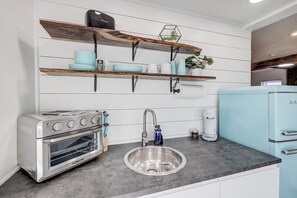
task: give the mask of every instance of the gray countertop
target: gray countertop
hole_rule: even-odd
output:
[[[20,170],[4,184],[0,188],[0,197],[31,197],[51,197],[55,198],[60,197],[86,197],[90,198],[109,197],[119,196],[124,197],[134,197],[158,192],[195,183],[228,175],[278,163],[282,160],[224,139],[211,143],[200,140],[191,140],[188,138],[176,138],[172,139],[164,140],[164,145],[177,149],[184,154],[187,160],[186,167],[177,173],[167,176],[155,177],[142,175],[135,173],[126,167],[123,161],[124,154],[131,149],[139,146],[139,143],[126,144],[110,146],[109,151],[98,158],[39,184],[29,177],[24,171]]]

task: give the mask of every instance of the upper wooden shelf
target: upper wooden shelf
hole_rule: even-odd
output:
[[[166,79],[173,78],[177,79],[177,78],[186,80],[199,81],[209,80],[216,79],[216,77],[210,76],[203,76],[183,75],[164,74],[156,73],[140,73],[124,72],[104,71],[81,70],[58,69],[54,68],[53,68],[40,68],[40,72],[46,73],[50,75],[74,75],[78,76],[91,75],[97,75],[101,77],[115,77],[122,78],[134,76],[138,76],[142,78],[151,79]]]
[[[94,43],[94,39],[95,37],[98,44],[117,46],[126,47],[132,47],[132,44],[138,43],[139,48],[170,52],[175,49],[178,49],[179,53],[189,54],[193,54],[202,50],[197,47],[180,43],[176,43],[147,38],[140,37],[122,33],[120,31],[105,29],[96,28],[80,25],[61,22],[44,20],[40,20],[41,25],[42,25],[52,38],[64,39],[72,41],[76,41],[90,43]]]

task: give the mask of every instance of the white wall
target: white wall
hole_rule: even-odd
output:
[[[187,136],[189,128],[196,127],[202,130],[202,109],[210,107],[217,107],[218,97],[218,89],[227,87],[250,86],[251,33],[235,26],[179,13],[155,7],[151,7],[123,0],[90,0],[86,1],[74,0],[39,0],[38,10],[40,19],[47,19],[81,24],[85,23],[85,14],[88,9],[96,9],[107,13],[115,18],[117,30],[146,37],[156,38],[165,24],[178,24],[183,36],[180,42],[197,46],[203,49],[202,53],[214,58],[214,65],[207,67],[202,74],[217,76],[216,80],[197,83],[207,86],[207,96],[202,99],[180,99],[169,93],[169,81],[161,80],[139,80],[135,93],[131,93],[131,80],[110,78],[98,79],[98,93],[93,93],[93,77],[48,76],[44,74],[40,74],[39,104],[40,110],[71,109],[104,109],[110,113],[109,143],[114,144],[139,141],[142,129],[142,115],[145,108],[151,108],[155,110],[165,138]],[[58,68],[68,68],[68,64],[74,62],[74,50],[93,50],[93,45],[89,44],[50,39],[51,38],[39,23],[39,67]],[[98,45],[99,59],[109,60],[113,63],[131,63],[131,49],[126,48]],[[170,53],[139,49],[134,63],[142,65],[150,63],[156,63],[161,64],[169,61]],[[187,55],[179,54],[176,59],[187,57]]]
[[[33,21],[34,17],[34,0],[21,1],[15,0],[2,0],[0,3],[0,23],[1,27],[0,40],[0,63],[1,67],[0,78],[0,113],[0,169],[0,185],[10,177],[18,169],[17,162],[17,156],[16,152],[17,148],[17,117],[23,113],[30,113],[35,112],[35,98],[34,75],[35,71],[34,66],[34,27]]]

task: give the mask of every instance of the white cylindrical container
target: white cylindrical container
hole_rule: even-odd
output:
[[[151,63],[153,64],[149,64],[148,67],[148,73],[158,73],[158,69],[157,64]]]
[[[171,65],[168,63],[163,63],[161,67],[161,73],[164,74],[171,74]]]
[[[216,141],[218,137],[217,126],[217,109],[213,108],[208,108],[210,109],[205,109],[203,115],[204,128],[202,136],[203,139],[207,141]]]

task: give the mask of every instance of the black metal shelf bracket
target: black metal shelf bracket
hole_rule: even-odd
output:
[[[133,42],[132,45],[132,61],[136,60],[135,59],[135,58],[137,51],[139,43],[139,41],[135,42]]]
[[[93,34],[94,44],[94,49],[95,57],[97,60],[97,38],[96,34]],[[94,78],[94,92],[97,92],[97,76],[95,73]]]
[[[133,74],[132,79],[132,92],[134,93],[135,92],[135,88],[136,88],[139,77],[140,76],[134,76]]]
[[[97,38],[96,34],[93,34],[94,46],[95,59],[96,57],[97,59]]]
[[[171,76],[170,81],[170,93],[174,93],[174,94],[176,93],[180,93],[180,89],[176,89],[177,84],[180,82],[180,79],[178,78],[175,79],[175,83],[173,85],[173,80]]]
[[[180,47],[173,48],[175,47],[171,46],[171,52],[170,61],[174,61],[176,57],[179,52]]]
[[[94,92],[97,92],[97,75],[95,73],[94,78]]]

